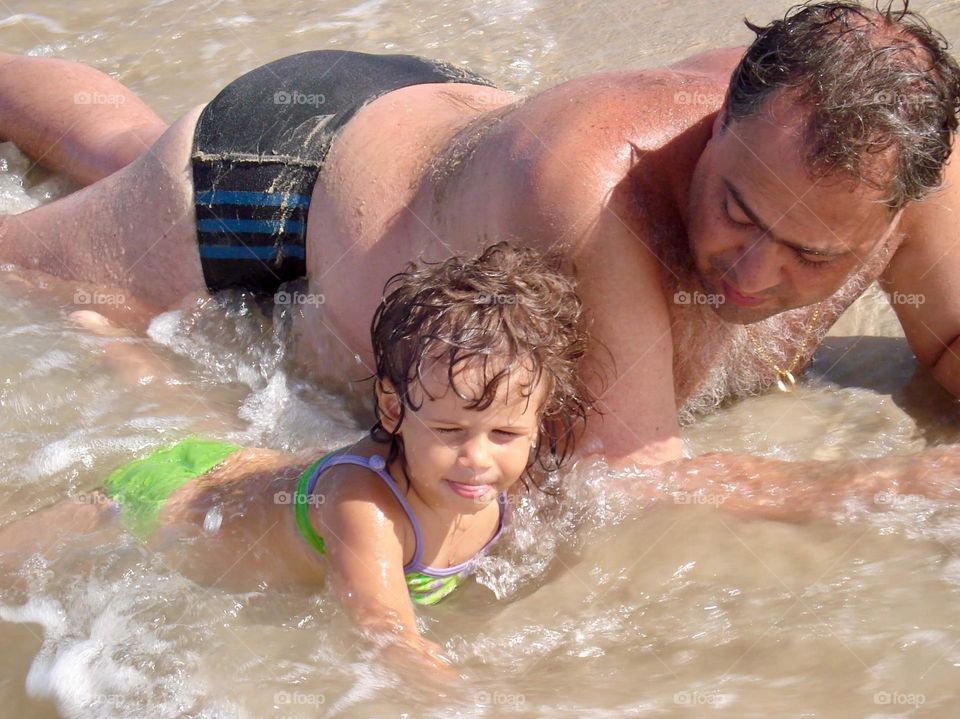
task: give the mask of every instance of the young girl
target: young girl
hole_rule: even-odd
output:
[[[190,438],[115,470],[101,488],[56,516],[52,508],[0,530],[0,556],[16,544],[20,555],[39,524],[60,525],[72,531],[101,526],[115,516],[157,549],[168,553],[183,573],[198,581],[240,590],[270,584],[320,585],[328,578],[360,626],[437,663],[436,646],[419,637],[413,605],[437,603],[464,582],[475,559],[499,537],[505,521],[509,494],[520,481],[527,485],[538,471],[556,468],[569,456],[590,404],[577,367],[586,347],[579,300],[570,282],[533,253],[500,243],[471,262],[456,258],[393,276],[373,321],[375,427],[365,439],[317,458],[317,453],[294,455]],[[172,551],[188,539],[191,546]]]

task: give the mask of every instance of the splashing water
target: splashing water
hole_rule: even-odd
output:
[[[472,581],[442,604],[420,614],[421,627],[462,669],[464,680],[441,690],[409,682],[379,662],[329,592],[279,592],[268,586],[244,594],[195,585],[124,532],[104,531],[51,564],[32,558],[20,568],[21,587],[0,586],[1,703],[4,715],[40,717],[502,717],[639,717],[898,716],[953,717],[957,703],[960,511],[948,504],[912,497],[873,503],[850,500],[829,520],[795,523],[740,518],[716,510],[709,495],[686,495],[663,473],[614,472],[600,464],[582,463],[560,478],[560,496],[523,493],[511,508],[511,525]],[[741,15],[764,21],[781,11],[756,0],[733,4],[588,2],[561,7],[539,2],[433,2],[422,8],[390,1],[287,4],[283,12],[231,0],[214,6],[175,2],[88,4],[69,15],[41,1],[0,23],[5,49],[81,59],[115,74],[170,118],[208,97],[243,70],[287,53],[316,47],[418,53],[465,65],[512,89],[533,91],[599,68],[654,65],[704,48],[742,42]],[[68,321],[69,300],[39,280],[0,270],[0,526],[97,485],[113,467],[188,433],[287,450],[338,446],[362,435],[341,399],[293,379],[284,368],[285,326],[241,293],[154,318],[146,336],[131,339],[170,366],[174,380],[134,392],[117,384],[100,359],[105,342]],[[872,287],[834,328],[797,395],[770,394],[723,407],[684,430],[687,453],[727,451],[780,459],[861,459],[913,452],[931,443],[956,441],[957,409],[920,373],[879,292]],[[41,174],[9,143],[0,144],[0,211],[21,212],[72,190],[62,178]],[[944,4],[917,3],[950,38],[960,37],[960,16]],[[665,501],[636,498],[634,487],[659,486]],[[217,508],[208,513],[205,530],[217,531]]]

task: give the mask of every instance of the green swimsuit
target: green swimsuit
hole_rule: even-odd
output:
[[[188,438],[172,446],[159,449],[146,457],[129,463],[113,471],[104,482],[105,493],[115,502],[122,519],[132,531],[141,536],[147,536],[157,527],[162,506],[178,488],[208,472],[242,447],[222,442]],[[339,464],[353,464],[363,466],[381,477],[396,497],[412,525],[416,540],[414,557],[404,568],[408,588],[413,602],[424,605],[435,604],[456,589],[470,573],[474,560],[496,540],[502,531],[504,519],[505,495],[500,494],[500,520],[496,533],[474,558],[456,566],[445,569],[428,567],[421,561],[423,540],[419,524],[412,510],[390,475],[386,472],[384,459],[379,456],[336,455],[329,453],[309,466],[298,479],[293,496],[293,504],[297,527],[307,543],[321,554],[326,554],[324,541],[314,528],[309,517],[310,497],[323,470]]]
[[[422,605],[435,604],[455,590],[471,572],[474,562],[502,533],[506,498],[504,493],[499,494],[500,518],[495,534],[473,558],[455,566],[444,569],[429,567],[422,560],[423,537],[419,523],[410,506],[385,467],[385,461],[379,454],[368,457],[347,454],[337,455],[330,453],[313,464],[301,476],[294,491],[293,502],[297,525],[307,542],[321,554],[325,554],[325,542],[314,528],[309,517],[309,499],[315,488],[320,475],[327,468],[342,464],[351,464],[365,467],[379,476],[393,493],[410,521],[415,535],[414,557],[404,567],[406,583],[413,602]]]
[[[157,526],[161,508],[173,492],[186,483],[208,472],[241,447],[237,445],[220,442],[188,438],[172,446],[160,449],[141,459],[129,463],[113,471],[104,482],[104,488],[107,495],[119,505],[122,519],[132,531],[141,536],[149,535]]]

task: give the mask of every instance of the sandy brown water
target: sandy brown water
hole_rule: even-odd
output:
[[[237,594],[191,584],[128,538],[71,554],[57,567],[29,564],[29,597],[0,591],[0,717],[449,717],[552,716],[617,717],[955,717],[960,705],[960,509],[917,499],[877,508],[853,502],[833,520],[800,525],[737,519],[706,506],[665,506],[644,510],[617,493],[602,470],[580,467],[563,502],[534,501],[520,507],[514,524],[477,579],[445,605],[421,613],[426,630],[463,666],[468,679],[439,696],[405,684],[371,657],[329,595]],[[581,74],[610,68],[655,66],[704,49],[748,41],[741,17],[767,21],[787,8],[783,2],[467,0],[254,3],[241,1],[67,2],[8,0],[0,6],[0,46],[6,51],[65,57],[95,65],[131,87],[170,121],[244,71],[292,52],[322,48],[421,54],[464,65],[510,89],[529,93]],[[70,297],[0,276],[0,524],[98,484],[112,467],[162,442],[196,432],[286,450],[342,442],[360,435],[339,401],[284,374],[282,335],[253,305],[236,300],[195,312],[157,317],[143,343],[176,369],[176,391],[124,390],[97,359],[104,343],[68,322]],[[835,327],[796,396],[773,394],[742,401],[698,421],[683,435],[690,453],[721,450],[791,459],[866,458],[905,453],[957,439],[957,407],[916,367],[895,319],[875,287]],[[0,145],[0,210],[19,212],[66,191],[62,179],[26,172],[30,164],[9,145]],[[953,42],[960,42],[960,3],[927,0],[914,5]]]

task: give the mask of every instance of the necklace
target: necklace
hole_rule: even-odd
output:
[[[797,372],[799,364],[809,345],[817,324],[822,306],[818,304],[815,308],[807,327],[806,334],[789,367],[784,368],[775,363],[761,343],[757,339],[748,327],[743,327],[747,337],[753,345],[755,354],[776,373],[776,385],[781,392],[790,393],[795,389],[796,383],[795,373]]]

